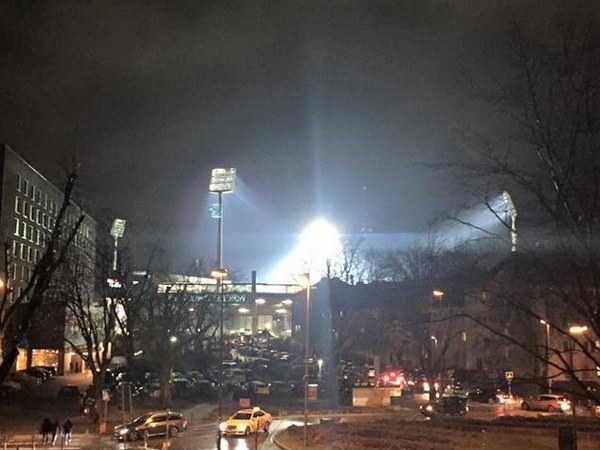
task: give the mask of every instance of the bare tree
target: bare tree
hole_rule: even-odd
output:
[[[123,281],[110,278],[109,270],[112,253],[107,246],[101,247],[106,251],[100,250],[99,254],[73,253],[66,261],[61,271],[60,296],[67,308],[67,328],[64,339],[70,344],[72,350],[77,353],[91,371],[97,399],[101,397],[105,377],[113,356],[114,346],[119,330],[117,326],[121,299],[126,290],[120,285]]]
[[[136,343],[141,349],[145,357],[158,371],[161,388],[161,402],[163,406],[170,406],[172,401],[171,376],[176,358],[184,353],[200,349],[207,340],[214,335],[219,323],[218,303],[213,292],[197,291],[197,285],[178,283],[174,280],[166,279],[160,283],[149,275],[139,286],[141,295],[136,296],[136,306],[129,309],[129,314],[134,314],[136,326]]]
[[[506,133],[493,139],[478,137],[469,141],[476,143],[477,161],[453,166],[485,177],[487,187],[510,191],[519,209],[520,224],[517,254],[497,268],[496,282],[490,284],[478,298],[478,303],[487,307],[488,311],[470,315],[481,327],[503,338],[521,351],[551,367],[555,375],[571,382],[571,390],[590,395],[588,382],[596,379],[590,374],[600,363],[595,343],[600,337],[600,155],[600,36],[591,16],[574,18],[558,18],[546,33],[529,34],[516,22],[511,29],[509,42],[514,58],[514,77],[491,99]],[[538,330],[542,337],[544,328],[539,323],[547,323],[550,336],[547,342],[522,330]],[[508,314],[494,316],[503,320],[490,322],[490,311],[500,309]],[[574,335],[575,330],[586,332]]]

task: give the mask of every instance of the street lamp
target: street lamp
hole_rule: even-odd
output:
[[[575,380],[574,372],[573,357],[573,342],[576,338],[576,336],[584,334],[588,329],[588,327],[584,325],[574,325],[569,327],[569,334],[571,335],[571,339],[569,341],[569,352],[570,372],[570,376],[572,384],[571,388],[573,389],[574,385],[573,381]],[[573,445],[572,449],[577,450],[577,442],[576,399],[573,391],[572,397],[572,429]]]
[[[304,447],[307,447],[308,436],[307,432],[308,420],[308,390],[309,368],[309,360],[310,356],[309,347],[309,326],[310,304],[310,293],[311,287],[310,276],[309,272],[301,275],[297,276],[297,280],[301,287],[302,287],[306,290],[305,333],[305,356],[304,379],[304,420],[303,441]]]
[[[550,323],[544,319],[540,319],[540,323],[545,326],[545,356],[546,372],[546,376],[548,383],[548,393],[551,394],[552,392],[552,379],[549,374],[550,370],[550,364],[549,360],[550,354],[549,355],[550,335]]]
[[[255,308],[254,321],[255,325],[254,334],[255,336],[258,335],[259,329],[259,305],[264,305],[266,302],[266,300],[262,298],[259,298],[255,299]]]

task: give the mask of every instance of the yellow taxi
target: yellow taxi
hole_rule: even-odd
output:
[[[219,425],[219,431],[221,436],[229,436],[233,435],[246,436],[261,430],[268,432],[272,419],[272,415],[258,407],[255,407],[250,409],[243,409],[239,410]]]

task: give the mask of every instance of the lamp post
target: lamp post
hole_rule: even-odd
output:
[[[220,269],[216,269],[211,272],[211,276],[216,279],[219,296],[219,324],[220,322],[219,331],[219,350],[220,354],[219,363],[219,374],[218,405],[218,413],[219,425],[222,419],[223,385],[223,364],[224,354],[223,333],[224,311],[224,280],[227,276],[227,271],[221,268]]]
[[[574,350],[573,345],[576,336],[583,334],[587,331],[588,327],[584,325],[574,325],[569,327],[569,334],[571,335],[571,339],[569,341],[569,352],[570,374],[571,381],[573,382],[575,379],[574,373],[573,354]],[[577,450],[577,436],[576,403],[576,398],[573,392],[572,396],[572,429],[573,445],[572,449]],[[573,387],[574,383],[572,383]]]
[[[216,278],[220,297],[219,334],[220,342],[219,381],[218,400],[218,420],[220,425],[222,418],[222,401],[223,369],[222,364],[224,352],[223,338],[224,302],[223,281],[227,273],[223,268],[223,260],[222,256],[223,250],[223,194],[233,192],[236,173],[236,168],[216,168],[212,170],[209,188],[209,192],[218,194],[218,205],[217,212],[213,211],[213,217],[218,219],[217,265],[217,269],[210,274]]]
[[[254,336],[257,336],[259,332],[259,305],[264,305],[266,302],[266,300],[262,298],[257,298],[255,300],[254,323],[254,328],[253,332]]]
[[[546,376],[548,383],[548,393],[551,394],[552,392],[552,379],[549,374],[550,370],[549,371],[550,365],[549,359],[550,355],[549,353],[550,337],[550,323],[544,319],[540,319],[540,323],[545,326],[545,352]]]
[[[306,273],[297,277],[299,284],[306,290],[305,333],[305,344],[304,379],[304,419],[303,442],[304,447],[307,447],[308,435],[307,431],[308,421],[308,390],[309,368],[309,360],[310,356],[309,345],[309,326],[310,320],[309,321],[310,310],[310,292],[311,286],[309,273]]]

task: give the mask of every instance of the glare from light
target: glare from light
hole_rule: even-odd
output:
[[[342,253],[342,246],[340,240],[340,236],[335,227],[335,226],[325,220],[316,220],[307,226],[301,234],[296,245],[292,250],[277,266],[271,277],[278,280],[293,283],[298,281],[294,279],[295,274],[304,273],[309,273],[311,280],[318,281],[326,275],[328,263],[332,267],[339,261]]]
[[[256,304],[258,305],[262,305],[266,303],[266,300],[262,298],[257,298],[255,301]]]

